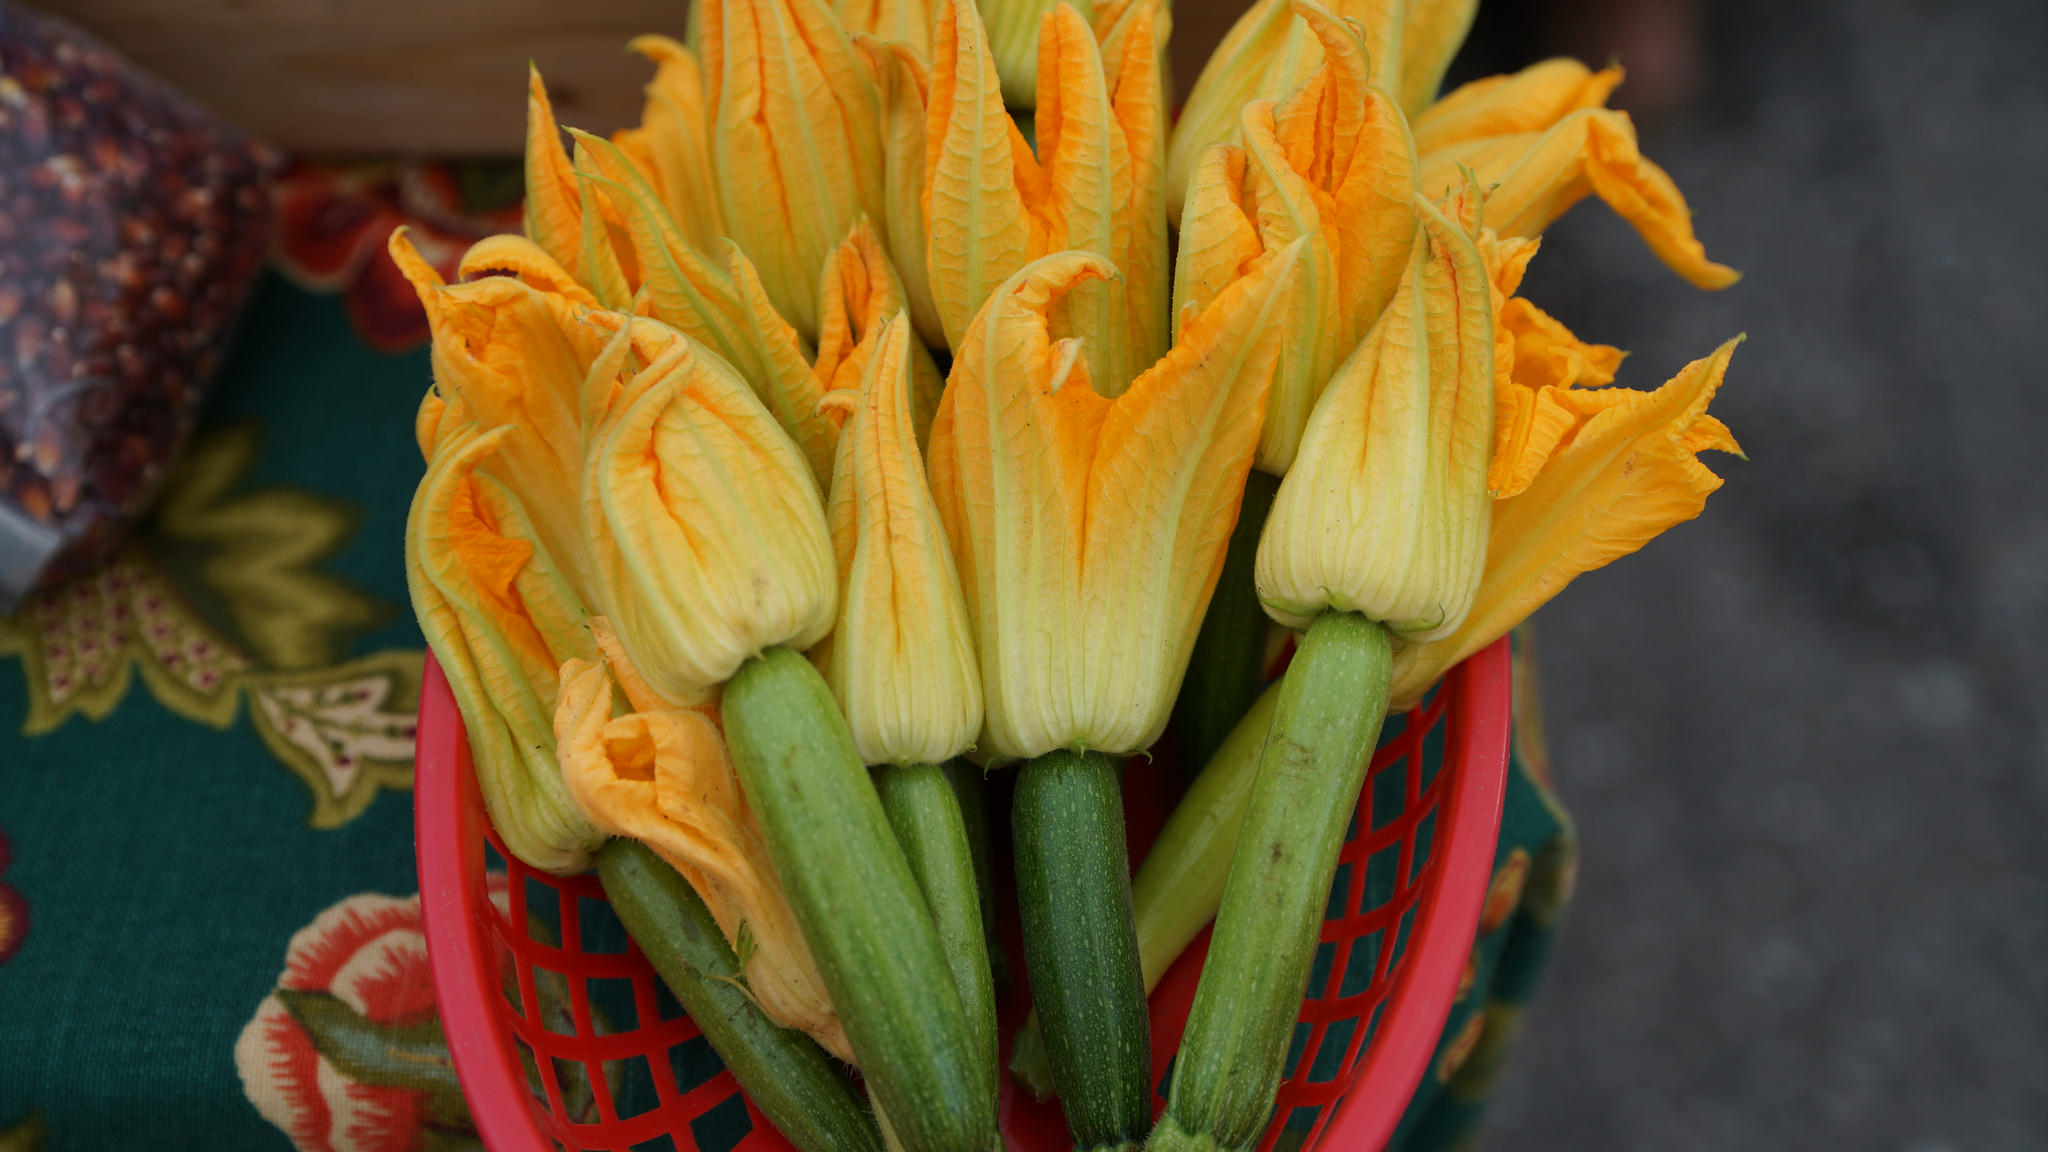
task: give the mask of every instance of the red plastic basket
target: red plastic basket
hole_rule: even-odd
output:
[[[594,875],[560,878],[534,872],[503,853],[479,799],[460,718],[439,668],[430,658],[421,709],[416,786],[416,827],[423,914],[436,990],[453,1061],[485,1145],[494,1152],[675,1147],[680,1152],[780,1152],[790,1147],[747,1100],[611,915]],[[1388,723],[1345,846],[1294,1048],[1262,1149],[1377,1149],[1389,1139],[1436,1046],[1471,948],[1491,871],[1505,784],[1511,704],[1508,646],[1504,639],[1455,669],[1422,709]],[[1207,950],[1206,932],[1171,969],[1150,999],[1155,1084],[1163,1091]],[[1000,1118],[1008,1147],[1019,1152],[1066,1152],[1072,1145],[1056,1103],[1035,1104],[1005,1075]],[[1125,786],[1134,853],[1142,851],[1165,818],[1163,772],[1135,759]],[[1004,1052],[1029,1003],[1020,976],[1002,1015]],[[511,880],[504,907],[486,894],[491,857],[501,860]],[[1012,923],[1008,925],[1010,971],[1023,972]]]

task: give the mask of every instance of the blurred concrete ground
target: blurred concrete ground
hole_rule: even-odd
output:
[[[1644,149],[1677,177],[1711,255],[1746,271],[1746,281],[1718,297],[1696,293],[1665,271],[1615,217],[1589,202],[1551,232],[1524,291],[1586,337],[1632,349],[1621,383],[1650,388],[1733,333],[1748,332],[1716,408],[1752,459],[1707,458],[1727,482],[1702,517],[1613,568],[1582,579],[1538,618],[1557,781],[1584,839],[1579,893],[1491,1121],[1491,1149],[1892,1149],[1931,1152],[2048,1148],[2048,467],[2048,293],[2041,207],[2048,185],[2048,5],[2035,0],[1700,0],[1693,94],[1643,122]],[[1487,0],[1461,77],[1521,66],[1560,46],[1602,63],[1600,3]]]

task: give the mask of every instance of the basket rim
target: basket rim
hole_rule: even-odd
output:
[[[1445,678],[1456,681],[1461,722],[1448,727],[1444,770],[1457,772],[1440,802],[1438,827],[1447,829],[1429,899],[1422,900],[1414,937],[1375,1040],[1352,1073],[1354,1084],[1375,1083],[1372,1092],[1350,1091],[1335,1105],[1313,1148],[1384,1148],[1428,1066],[1453,1003],[1490,880],[1505,794],[1513,694],[1509,641],[1505,636],[1456,666]],[[482,1143],[490,1152],[545,1152],[553,1147],[517,1067],[510,1025],[485,990],[498,987],[494,948],[484,918],[468,914],[466,894],[484,891],[485,853],[470,849],[485,842],[483,806],[471,765],[466,733],[443,670],[430,650],[426,658],[416,739],[415,838],[422,918],[434,988],[450,1055]]]

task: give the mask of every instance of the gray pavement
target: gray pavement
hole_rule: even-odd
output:
[[[1539,617],[1540,656],[1560,788],[1585,846],[1578,896],[1491,1118],[1492,1149],[1892,1149],[1931,1152],[2048,1148],[2048,505],[2048,241],[2048,5],[2038,0],[1736,0],[1708,5],[1705,87],[1693,106],[1644,130],[1644,149],[1677,176],[1711,254],[1748,274],[1721,296],[1699,295],[1665,272],[1614,217],[1590,203],[1552,231],[1525,291],[1584,336],[1633,349],[1621,382],[1650,388],[1733,333],[1748,332],[1715,411],[1732,426],[1751,459],[1708,458],[1728,482],[1701,517],[1611,569],[1583,578]]]

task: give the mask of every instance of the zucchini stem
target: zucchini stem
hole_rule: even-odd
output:
[[[1313,622],[1283,679],[1225,886],[1212,940],[1175,1067],[1168,1106],[1149,1146],[1157,1152],[1236,1151],[1255,1147],[1269,1119],[1320,935],[1335,864],[1384,720],[1391,680],[1392,644],[1385,627],[1355,613],[1326,612]]]
[[[1013,804],[1018,899],[1027,973],[1040,1020],[1050,1067],[1076,1146],[1083,1152],[1136,1148],[1151,1128],[1149,1026],[1133,916],[1121,797],[1116,766],[1102,753],[1061,750],[1038,757],[1019,769]]]

